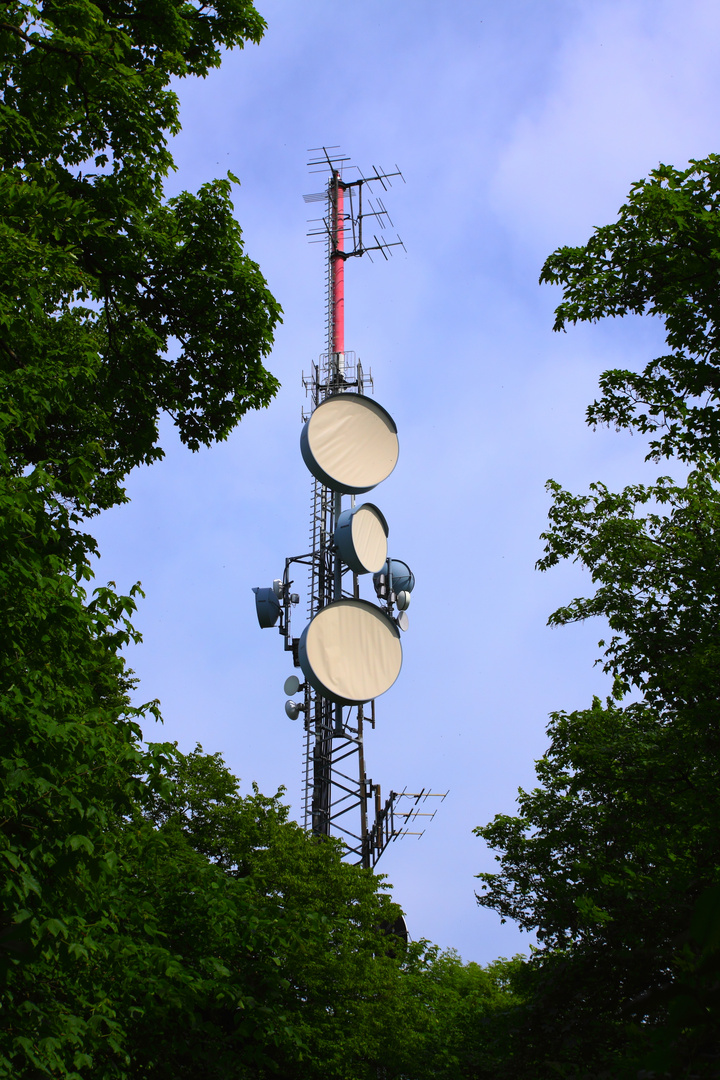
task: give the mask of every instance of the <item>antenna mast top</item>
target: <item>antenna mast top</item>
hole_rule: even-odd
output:
[[[399,178],[405,182],[400,170],[386,171],[373,166],[371,175],[365,177],[357,166],[349,165],[350,158],[339,152],[338,146],[311,149],[308,166],[313,173],[324,173],[328,176],[325,190],[305,195],[306,203],[326,201],[326,212],[322,218],[311,219],[308,235],[313,242],[325,241],[328,247],[327,296],[327,373],[330,389],[341,389],[345,382],[344,285],[344,263],[350,258],[367,254],[372,261],[372,252],[380,252],[386,260],[397,246],[405,247],[399,236],[392,240],[377,235],[393,224],[381,198],[375,196],[374,186],[380,185],[385,192],[392,186],[392,180]],[[375,229],[368,242],[366,222],[371,222]],[[345,170],[358,172],[354,179],[346,179]]]

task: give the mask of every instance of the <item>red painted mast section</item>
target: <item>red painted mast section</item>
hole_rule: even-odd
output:
[[[334,359],[341,370],[344,366],[344,358],[336,355],[344,353],[344,259],[340,253],[344,251],[344,190],[341,185],[339,175],[336,171],[333,178],[335,188],[334,209],[332,259],[332,279],[333,283],[332,298],[332,351],[335,355]]]

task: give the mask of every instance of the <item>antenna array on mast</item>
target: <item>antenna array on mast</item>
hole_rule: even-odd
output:
[[[340,234],[344,242],[339,248],[337,242],[337,229],[333,227],[332,210],[337,201],[329,202],[327,189],[303,196],[306,203],[326,201],[329,210],[323,217],[311,220],[308,235],[312,242],[328,241],[334,255],[344,260],[366,254],[372,259],[372,252],[378,252],[387,259],[395,247],[406,248],[398,235],[391,241],[373,231],[368,239],[367,222],[372,222],[372,227],[382,232],[389,226],[394,227],[383,201],[375,192],[379,186],[386,193],[392,186],[393,179],[405,180],[397,165],[393,171],[385,171],[373,166],[371,174],[365,177],[357,166],[349,166],[349,157],[332,153],[337,147],[324,147],[309,152],[318,155],[307,162],[312,172],[330,172],[338,188],[344,193],[345,202]],[[357,177],[346,179],[345,170],[357,172]]]
[[[387,556],[388,527],[382,512],[371,502],[355,506],[355,496],[372,490],[393,470],[397,457],[397,432],[391,416],[366,393],[373,388],[372,376],[344,343],[344,265],[349,258],[380,252],[386,259],[403,241],[377,236],[392,223],[377,188],[387,191],[402,172],[375,169],[365,177],[335,146],[311,150],[310,169],[327,175],[325,190],[304,196],[306,203],[325,201],[325,215],[313,221],[308,236],[327,243],[327,349],[302,379],[311,409],[303,410],[302,455],[313,477],[308,553],[286,559],[284,575],[269,589],[254,589],[260,626],[277,626],[295,665],[303,670],[305,682],[292,675],[285,684],[287,694],[303,693],[302,701],[288,700],[285,713],[292,719],[304,716],[303,811],[305,828],[317,835],[341,835],[348,858],[367,868],[373,867],[391,839],[423,833],[408,826],[435,815],[419,808],[429,799],[444,798],[424,789],[418,793],[394,792],[383,802],[380,785],[367,778],[364,743],[366,730],[376,725],[375,698],[390,687],[399,673],[402,655],[399,632],[407,629],[407,609],[416,579],[405,563]],[[308,568],[307,626],[300,637],[292,636],[291,615],[300,598],[292,589],[296,565]],[[372,574],[375,602],[360,598],[360,581]],[[350,505],[343,508],[343,497],[350,495]]]

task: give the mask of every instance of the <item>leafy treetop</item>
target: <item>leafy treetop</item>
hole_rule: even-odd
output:
[[[563,300],[556,310],[555,330],[565,329],[568,324],[630,314],[656,315],[664,322],[669,353],[650,361],[641,373],[610,369],[600,379],[602,395],[588,410],[588,422],[635,428],[652,436],[651,457],[678,455],[684,460],[693,460],[701,451],[720,458],[720,424],[717,407],[720,396],[720,156],[712,155],[680,171],[663,164],[634,186],[615,223],[598,228],[585,246],[559,248],[545,262],[539,280],[563,286]]]
[[[186,1],[65,0],[61,3],[6,3],[0,19],[0,218],[0,375],[3,403],[0,430],[10,469],[18,474],[40,463],[57,478],[58,491],[90,511],[122,500],[122,480],[133,466],[162,457],[157,420],[163,410],[173,416],[182,441],[192,449],[226,437],[246,410],[267,405],[278,385],[263,366],[280,312],[257,266],[243,252],[241,231],[232,214],[229,177],[163,202],[162,182],[173,165],[166,138],[179,130],[177,94],[168,86],[173,77],[205,74],[220,63],[222,49],[261,39],[264,23],[249,0]],[[84,462],[87,475],[81,493],[72,467]]]
[[[666,477],[614,493],[596,482],[588,495],[575,496],[551,481],[552,503],[541,570],[571,558],[588,571],[595,589],[589,597],[575,598],[551,615],[550,624],[561,625],[599,615],[608,622],[612,636],[601,643],[604,669],[614,677],[612,697],[585,709],[551,714],[548,750],[536,765],[538,786],[520,793],[518,816],[499,815],[475,832],[499,853],[497,873],[483,873],[480,903],[536,932],[540,946],[525,970],[525,1002],[515,1027],[520,1035],[506,1074],[584,1078],[713,1077],[718,1075],[717,1011],[720,962],[718,786],[720,671],[720,418],[720,158],[714,155],[681,171],[663,165],[633,187],[616,223],[598,229],[584,247],[558,249],[546,262],[540,279],[564,286],[554,326],[629,314],[651,314],[663,319],[669,353],[648,363],[642,372],[609,370],[601,376],[602,396],[587,410],[590,423],[607,422],[651,435],[650,458],[676,455],[694,466],[682,485]]]

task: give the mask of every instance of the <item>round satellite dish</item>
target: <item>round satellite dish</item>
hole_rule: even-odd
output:
[[[378,573],[386,575],[387,584],[396,596],[401,592],[411,593],[415,585],[415,579],[412,572],[405,562],[395,559],[389,559]],[[377,587],[379,581],[379,574],[375,574],[373,580]]]
[[[296,720],[300,714],[301,708],[300,704],[292,700],[288,700],[285,705],[285,711],[287,716],[292,720]]]
[[[387,546],[388,526],[384,517],[377,507],[368,503],[361,506],[349,509],[340,514],[334,536],[335,543],[342,559],[354,572],[361,574],[379,571],[387,559]]]
[[[399,611],[406,611],[410,605],[411,599],[411,594],[406,591],[402,590],[396,594],[396,604]]]
[[[314,411],[305,425],[301,435],[301,452],[306,465],[315,478],[335,492],[350,494],[360,494],[370,490],[390,475],[398,460],[399,449],[396,426],[391,416],[379,404],[363,395],[351,393],[340,393],[326,398]]]
[[[409,620],[406,611],[402,610],[398,615],[396,621],[398,626],[403,632],[407,630],[409,625]]]
[[[270,628],[276,625],[281,613],[280,604],[276,595],[272,588],[260,588],[256,587],[252,590],[255,595],[257,619],[261,628]]]
[[[291,696],[298,692],[300,688],[300,681],[295,675],[291,675],[286,680],[284,684],[284,694]]]
[[[402,648],[397,627],[376,605],[364,600],[350,599],[335,601],[319,611],[304,630],[299,643],[298,656],[305,678],[322,696],[338,704],[351,705],[364,703],[382,694],[390,688],[398,677],[402,663]]]
[[[387,922],[382,922],[379,927],[384,934],[397,936],[406,944],[408,943],[409,935],[403,915],[401,913],[393,923]]]

